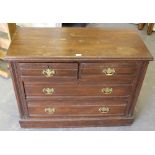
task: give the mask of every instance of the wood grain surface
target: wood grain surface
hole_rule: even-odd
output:
[[[130,59],[143,60],[141,59],[149,60],[153,60],[151,55],[139,36],[135,31],[131,30],[123,29],[125,30],[119,29],[114,29],[92,28],[18,28],[15,35],[13,39],[13,45],[12,43],[8,52],[6,59],[9,60],[18,59],[23,60],[34,59],[38,60],[44,57],[44,59],[62,59],[66,58],[74,60],[79,58],[82,59],[86,58],[93,59],[93,58],[100,59]],[[82,56],[76,56],[76,54],[80,54]]]

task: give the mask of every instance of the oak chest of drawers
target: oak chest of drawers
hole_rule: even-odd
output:
[[[140,38],[137,33],[131,30],[127,30],[92,28],[55,28],[51,29],[45,28],[18,28],[14,37],[6,58],[9,62],[15,91],[21,119],[20,120],[21,127],[43,128],[54,127],[74,127],[103,126],[126,125],[130,125],[133,121],[134,111],[137,99],[139,94],[149,61],[153,59],[149,52]]]

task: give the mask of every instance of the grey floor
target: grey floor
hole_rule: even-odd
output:
[[[134,123],[130,126],[112,127],[103,127],[81,128],[75,128],[43,129],[24,129],[20,128],[18,121],[19,119],[18,111],[15,97],[12,84],[11,79],[5,79],[1,77],[0,78],[0,130],[26,130],[24,131],[31,130],[40,130],[44,131],[48,130],[53,131],[57,130],[60,131],[72,131],[70,130],[79,131],[85,131],[89,130],[98,131],[105,131],[110,130],[108,131],[136,130],[155,130],[155,102],[154,104],[155,98],[155,62],[151,62],[148,68],[147,72],[142,88],[138,101],[136,109],[137,109],[136,116]],[[111,27],[124,28],[130,28],[136,30],[139,34],[143,40],[154,57],[155,57],[155,32],[150,36],[149,37],[146,33],[146,29],[139,31],[137,30],[137,26],[133,24],[89,24],[88,27],[108,27],[113,28]]]

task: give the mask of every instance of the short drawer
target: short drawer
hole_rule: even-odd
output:
[[[106,104],[100,103],[92,105],[93,104],[67,104],[67,101],[65,105],[63,104],[54,103],[54,104],[49,101],[43,101],[43,103],[40,102],[42,101],[34,102],[33,101],[28,103],[28,109],[30,118],[31,117],[44,117],[63,116],[101,116],[120,116],[125,115],[126,108],[126,104]]]
[[[137,64],[133,62],[134,63],[82,63],[80,67],[80,80],[83,82],[89,83],[89,82],[112,83],[132,83],[135,78],[137,74],[138,69],[138,65]]]
[[[128,85],[123,86],[105,85],[96,86],[94,85],[73,85],[51,85],[50,83],[48,84],[33,85],[31,84],[25,84],[25,89],[26,97],[33,97],[37,96],[44,97],[63,96],[128,96],[131,94],[132,90],[132,86]]]
[[[21,76],[24,81],[32,82],[41,81],[55,81],[60,79],[61,80],[66,79],[70,80],[73,79],[77,79],[78,67],[77,63],[20,63],[18,64]]]

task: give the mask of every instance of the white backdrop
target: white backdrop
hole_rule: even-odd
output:
[[[15,23],[19,26],[24,27],[61,27],[62,24],[60,23]]]

